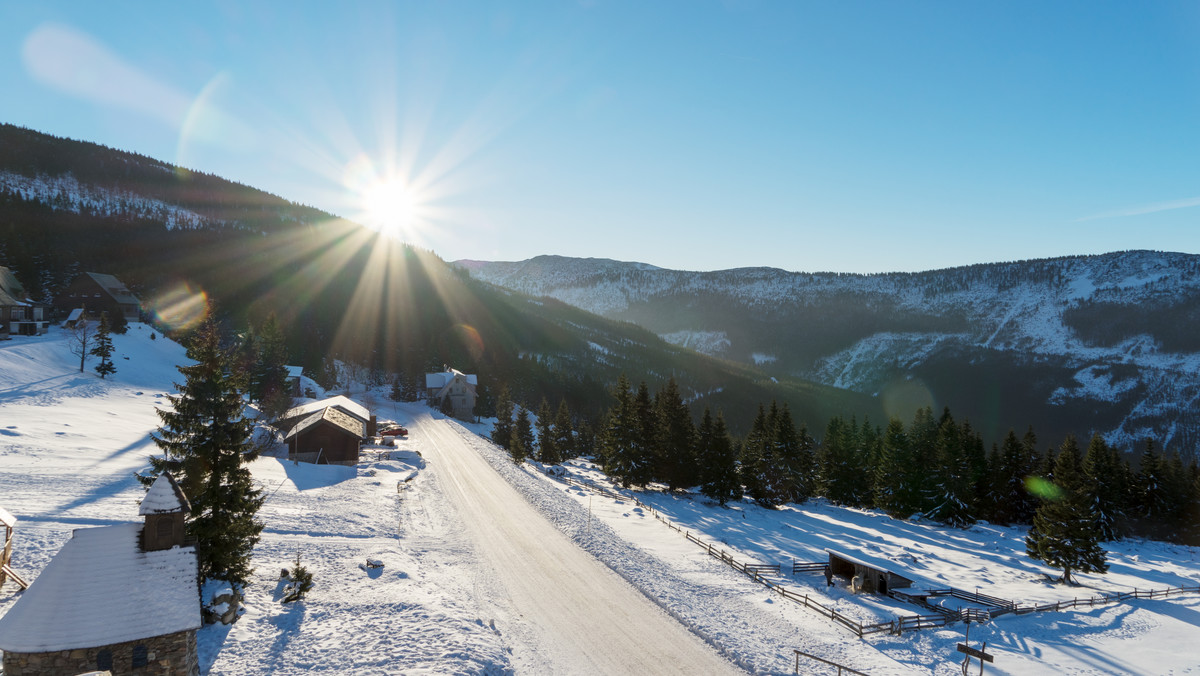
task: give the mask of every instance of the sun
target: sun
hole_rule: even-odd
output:
[[[388,178],[370,182],[361,192],[361,207],[367,224],[383,234],[402,240],[413,231],[418,215],[418,204],[413,191],[404,181],[398,178]]]

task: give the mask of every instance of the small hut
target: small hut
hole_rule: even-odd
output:
[[[859,590],[869,593],[887,594],[889,590],[910,587],[914,581],[910,578],[892,571],[890,562],[859,556],[857,557],[826,549],[829,559],[829,565],[832,575],[853,580],[856,576],[859,581]]]
[[[164,473],[153,483],[140,508],[145,522],[77,529],[32,584],[0,620],[0,648],[3,652],[3,673],[7,676],[68,676],[93,671],[106,671],[116,674],[147,674],[191,676],[199,675],[196,632],[202,626],[195,546],[184,537],[183,516],[190,506],[171,475]]]

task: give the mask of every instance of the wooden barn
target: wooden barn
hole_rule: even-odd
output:
[[[288,432],[302,421],[327,408],[334,408],[362,422],[366,427],[365,436],[375,436],[376,417],[370,413],[367,408],[344,396],[340,395],[303,404],[290,409],[272,423],[279,431]]]
[[[914,580],[890,570],[890,563],[863,557],[856,557],[826,549],[829,559],[829,565],[833,575],[851,580],[858,578],[860,591],[885,595],[890,590],[910,587]]]
[[[365,424],[359,419],[346,413],[338,408],[330,406],[313,413],[293,426],[285,437],[288,448],[288,456],[291,460],[321,464],[355,465],[358,461],[360,446],[365,437]]]
[[[0,646],[5,676],[65,676],[100,670],[115,675],[135,674],[185,676],[199,675],[196,632],[202,624],[195,546],[183,537],[183,515],[189,508],[187,499],[169,474],[163,473],[150,488],[139,510],[145,522],[77,529],[32,584],[0,620]]]

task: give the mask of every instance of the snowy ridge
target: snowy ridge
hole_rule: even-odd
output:
[[[170,203],[144,197],[128,191],[103,187],[92,184],[81,184],[70,173],[54,177],[43,175],[32,177],[0,170],[0,189],[7,189],[19,194],[23,199],[40,201],[55,209],[79,213],[87,211],[104,216],[119,214],[131,214],[137,217],[164,222],[167,228],[195,228],[207,225],[221,225],[194,212]]]
[[[873,274],[803,273],[767,268],[749,268],[709,272],[676,271],[608,260],[543,256],[520,262],[490,263],[473,262],[465,266],[478,279],[534,295],[552,297],[602,315],[641,324],[670,342],[712,355],[745,361],[775,372],[814,380],[827,385],[874,395],[885,381],[925,364],[972,352],[999,353],[1017,361],[1049,359],[1075,370],[1075,378],[1041,394],[1045,405],[1060,406],[1091,401],[1124,402],[1135,396],[1134,413],[1104,429],[1110,442],[1129,441],[1142,434],[1149,419],[1169,444],[1174,435],[1162,421],[1183,417],[1200,384],[1200,353],[1170,348],[1149,335],[1132,336],[1111,344],[1089,343],[1065,317],[1072,311],[1090,304],[1131,309],[1166,307],[1200,298],[1200,255],[1129,250],[1110,254],[978,265],[929,272]],[[840,308],[852,309],[881,327],[857,336],[850,321],[841,345],[814,357],[801,349],[812,322],[837,314]],[[1118,365],[1138,371],[1112,382],[1088,376]],[[941,328],[925,331],[887,328],[888,321],[903,326],[924,323]],[[750,321],[771,329],[747,334],[745,324]],[[759,358],[771,354],[776,362]]]

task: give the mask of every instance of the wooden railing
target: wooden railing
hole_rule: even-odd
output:
[[[794,673],[799,675],[799,665],[801,656],[824,663],[837,668],[837,672],[839,676],[845,673],[861,676],[869,676],[862,672],[814,655],[798,650],[794,650],[796,661]]]

